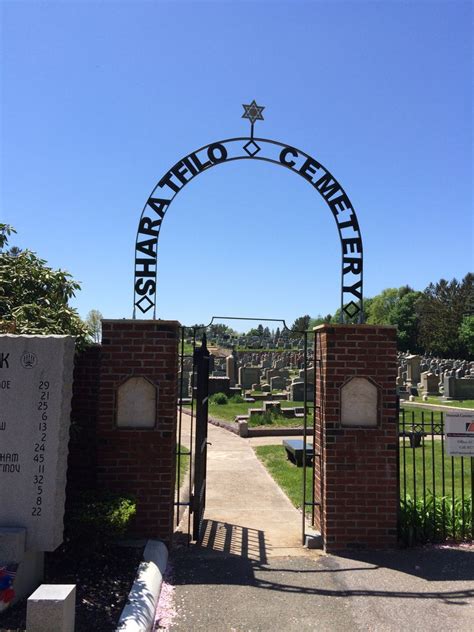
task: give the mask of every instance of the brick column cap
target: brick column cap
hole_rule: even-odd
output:
[[[355,329],[364,331],[365,330],[381,329],[388,330],[395,330],[398,328],[396,326],[388,325],[364,324],[348,324],[326,323],[313,327],[313,331],[324,332],[331,333],[333,329],[344,330],[351,330]]]
[[[122,319],[102,319],[102,323],[111,323],[134,324],[136,325],[153,323],[157,325],[161,325],[174,327],[178,328],[181,327],[181,322],[174,320],[148,319],[128,319],[124,318]]]

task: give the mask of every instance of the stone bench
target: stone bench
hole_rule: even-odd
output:
[[[286,451],[288,459],[294,463],[299,467],[303,466],[304,450],[304,441],[300,439],[296,439],[294,440],[284,440],[283,445]],[[306,465],[311,465],[313,458],[313,445],[307,442],[306,447]]]

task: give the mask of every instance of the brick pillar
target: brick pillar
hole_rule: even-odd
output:
[[[102,325],[102,347],[98,426],[97,431],[97,476],[99,488],[132,494],[137,499],[137,514],[133,524],[133,533],[140,537],[159,538],[169,543],[172,535],[174,502],[178,353],[179,323],[175,321],[145,320],[125,320],[103,320]],[[117,403],[117,388],[129,377],[144,377],[157,387],[157,420],[154,429],[118,428],[116,423]]]
[[[387,548],[397,546],[398,483],[397,468],[398,421],[396,417],[396,388],[397,366],[395,327],[360,325],[322,325],[315,328],[318,344],[316,350],[316,405],[315,452],[321,454],[321,466],[316,462],[316,497],[322,504],[317,526],[322,534],[326,551],[335,551],[350,548]],[[361,415],[364,423],[372,417],[373,427],[358,425]],[[369,392],[366,396],[360,394],[360,390]],[[342,415],[342,397],[345,403]],[[372,395],[376,402],[374,410]],[[368,378],[363,380],[351,378]]]
[[[73,502],[79,492],[96,489],[96,433],[100,377],[100,371],[101,349],[100,345],[94,345],[76,354],[75,359],[71,417],[72,427],[71,425],[68,459],[67,486],[67,503]]]

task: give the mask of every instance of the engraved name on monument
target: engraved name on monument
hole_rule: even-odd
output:
[[[71,403],[74,347],[74,338],[67,336],[36,336],[0,334],[0,527],[22,527],[27,529],[26,549],[40,551],[53,551],[63,541],[63,520]]]

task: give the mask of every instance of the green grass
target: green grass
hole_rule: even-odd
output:
[[[437,496],[452,496],[453,472],[454,468],[454,487],[455,495],[461,495],[462,489],[461,457],[453,457],[443,454],[443,441],[424,439],[425,449],[420,448],[409,449],[409,442],[406,438],[406,450],[400,449],[400,489],[401,497],[404,498],[404,483],[406,471],[406,491],[410,496],[414,497],[414,487],[413,482],[416,478],[416,494],[418,499],[422,496],[424,486],[426,492],[435,492]],[[469,459],[464,457],[464,495],[471,494],[471,468]],[[443,490],[443,456],[444,458],[444,493]],[[425,462],[423,475],[423,451]],[[415,464],[415,476],[413,466]],[[402,441],[400,447],[402,448]]]
[[[185,342],[184,345],[184,355],[188,356],[192,356],[193,354],[193,347],[192,343]],[[179,354],[183,353],[182,352],[182,345],[181,340],[179,341],[178,350]],[[197,341],[196,344],[197,347],[201,347],[200,342]]]
[[[429,410],[403,404],[400,409],[405,411],[405,430],[409,432],[412,424],[420,424],[424,423],[425,431],[430,431],[431,427],[431,420],[432,418],[435,426],[440,424],[443,415],[443,411]],[[403,429],[403,417],[401,412],[399,419],[399,428],[401,432]]]
[[[237,415],[248,415],[248,408],[263,408],[260,402],[247,403],[249,402],[238,403],[230,402],[224,405],[219,405],[211,402],[209,405],[209,416],[227,421],[234,421]],[[303,402],[299,402],[281,401],[281,408],[295,407],[299,407],[303,406]],[[292,420],[286,419],[285,422],[299,422],[293,425],[303,425],[303,420],[301,419]]]
[[[277,483],[296,507],[301,509],[303,502],[303,467],[298,467],[287,459],[286,451],[282,445],[272,445],[270,446],[260,446],[255,448],[257,456]],[[312,492],[312,487],[311,476],[312,468],[307,468],[306,492],[307,502],[311,502]],[[307,508],[307,513],[311,513],[311,508]]]
[[[249,419],[248,426],[253,428],[260,427],[267,427],[267,426],[288,428],[301,427],[303,424],[303,417],[288,418],[277,412],[268,411],[261,414],[253,415]]]
[[[182,485],[185,479],[186,474],[189,468],[189,453],[190,455],[189,449],[184,446],[177,445],[177,451],[183,452],[186,454],[182,454],[179,463],[179,475],[180,485]],[[178,454],[176,457],[176,468],[178,468]],[[178,470],[177,473],[178,476]]]
[[[453,457],[454,469],[454,479],[451,470],[451,457],[446,457],[444,462],[445,480],[444,493],[442,485],[442,441],[425,441],[425,498],[423,498],[423,456],[422,449],[407,449],[405,453],[407,488],[406,502],[403,486],[404,475],[403,462],[403,450],[400,451],[400,470],[401,480],[400,503],[401,535],[408,545],[418,542],[439,541],[448,538],[462,539],[470,535],[472,527],[472,509],[469,459],[465,459],[464,468],[464,502],[462,496],[461,457]],[[299,468],[287,460],[285,448],[281,445],[261,446],[255,448],[257,456],[297,509],[302,507],[303,499],[303,468]],[[311,469],[307,469],[306,489],[307,501],[311,501],[312,492]],[[433,494],[432,448],[434,446],[435,464],[434,474],[436,485],[436,498]],[[413,482],[416,478],[417,490],[416,503],[414,499]],[[415,458],[416,476],[413,475],[413,454]],[[452,484],[454,480],[454,501],[452,493]]]
[[[441,405],[443,406],[455,408],[467,408],[474,409],[474,400],[471,399],[467,400],[457,400],[449,401],[443,400],[439,397],[432,396],[434,397],[428,397],[427,402],[423,401],[422,397],[415,397],[414,401],[418,403],[431,404]]]

